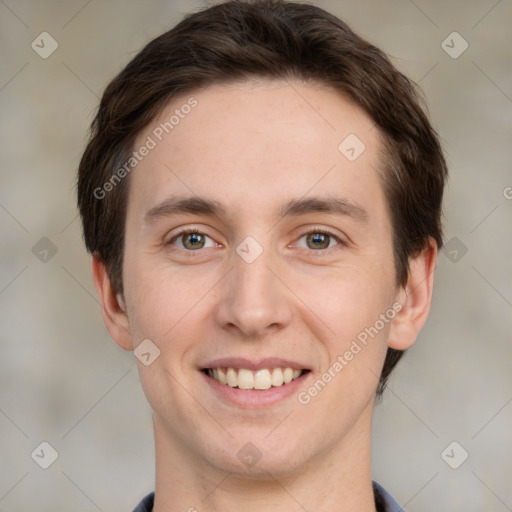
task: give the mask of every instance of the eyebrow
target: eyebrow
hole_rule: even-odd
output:
[[[147,224],[158,220],[176,215],[187,213],[200,215],[215,216],[224,216],[226,212],[222,204],[217,201],[196,196],[189,197],[175,196],[170,196],[156,206],[151,208],[145,215],[144,219]]]
[[[280,210],[278,214],[282,217],[290,216],[295,217],[311,213],[325,213],[350,217],[359,222],[368,222],[368,213],[363,207],[345,198],[327,197],[327,198],[312,197],[308,198],[294,199],[288,201]],[[226,217],[226,208],[218,201],[197,196],[186,197],[178,196],[171,196],[152,208],[145,214],[144,219],[147,224],[157,221],[161,219],[187,213],[191,214],[221,217]]]
[[[368,222],[368,213],[363,207],[347,199],[334,197],[326,198],[313,197],[305,199],[295,199],[288,202],[281,210],[281,216],[297,216],[309,213],[325,213],[351,217],[360,222]]]

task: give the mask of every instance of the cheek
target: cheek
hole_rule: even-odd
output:
[[[359,267],[347,266],[334,272],[330,271],[312,276],[304,276],[299,280],[295,280],[296,284],[294,288],[306,306],[316,313],[319,322],[325,324],[329,333],[335,344],[340,344],[340,348],[349,338],[353,339],[366,328],[373,326],[379,319],[392,305],[394,296],[393,291],[393,274],[388,272],[384,273],[377,268],[370,270]],[[381,325],[380,331],[386,331]]]
[[[208,308],[210,308],[216,285],[219,281],[219,273],[212,270],[199,272],[191,267],[179,269],[172,268],[165,259],[150,256],[141,258],[131,266],[126,264],[126,297],[131,299],[127,304],[131,333],[136,343],[143,339],[148,338],[158,346],[166,363],[171,365],[175,370],[193,344],[193,340],[201,339],[202,334],[204,338],[208,333],[201,332],[211,325]]]
[[[132,335],[141,338],[148,338],[152,340],[163,350],[167,338],[172,337],[173,332],[177,330],[193,304],[195,294],[185,293],[181,290],[178,282],[174,281],[171,286],[166,279],[151,279],[151,275],[146,275],[146,279],[133,288],[128,313]]]
[[[323,362],[322,375],[302,397],[304,401],[315,401],[314,407],[320,415],[323,406],[342,416],[349,410],[357,410],[373,398],[387,349],[387,337],[395,312],[392,307],[394,298],[394,273],[389,270],[385,272],[381,266],[355,266],[346,267],[335,273],[331,272],[322,279],[315,278],[316,284],[314,288],[310,278],[303,279],[297,294],[303,298],[305,304],[317,314],[316,325],[316,335],[323,342],[327,357]]]
[[[205,333],[201,333],[205,313],[204,304],[201,300],[212,286],[207,276],[192,281],[187,273],[172,271],[152,261],[147,265],[141,263],[132,267],[127,266],[126,295],[131,299],[127,305],[131,332],[136,344],[145,339],[151,340],[159,350],[159,355],[148,367],[137,361],[140,380],[144,392],[153,410],[165,415],[165,411],[172,410],[177,422],[186,424],[193,408],[190,402],[190,397],[183,385],[190,377],[187,366],[190,361],[189,354],[194,345],[194,340],[204,338]]]

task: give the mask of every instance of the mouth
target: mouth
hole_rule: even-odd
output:
[[[212,368],[204,368],[202,371],[210,378],[224,385],[242,390],[267,390],[273,388],[283,387],[298,379],[310,371],[306,369],[299,369],[291,367],[283,367],[252,369],[245,368],[223,367],[216,367]]]

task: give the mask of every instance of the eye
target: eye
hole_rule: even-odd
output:
[[[334,246],[339,245],[343,243],[337,236],[327,231],[316,230],[311,232],[307,233],[298,239],[297,244],[298,247],[306,249],[318,250],[323,249],[328,249]],[[304,240],[303,243],[300,241]]]
[[[182,231],[173,237],[169,242],[170,245],[174,245],[181,249],[188,250],[196,250],[216,246],[215,242],[208,236],[196,230],[192,229]]]

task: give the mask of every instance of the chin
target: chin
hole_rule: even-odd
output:
[[[271,440],[272,434],[266,439],[272,429],[265,429],[264,433],[260,432],[252,437],[247,435],[236,435],[221,445],[213,446],[209,443],[208,452],[205,456],[210,465],[221,471],[231,473],[243,478],[263,480],[271,480],[293,476],[298,473],[305,463],[305,447],[303,443],[299,446],[298,441],[285,433],[285,432]]]

